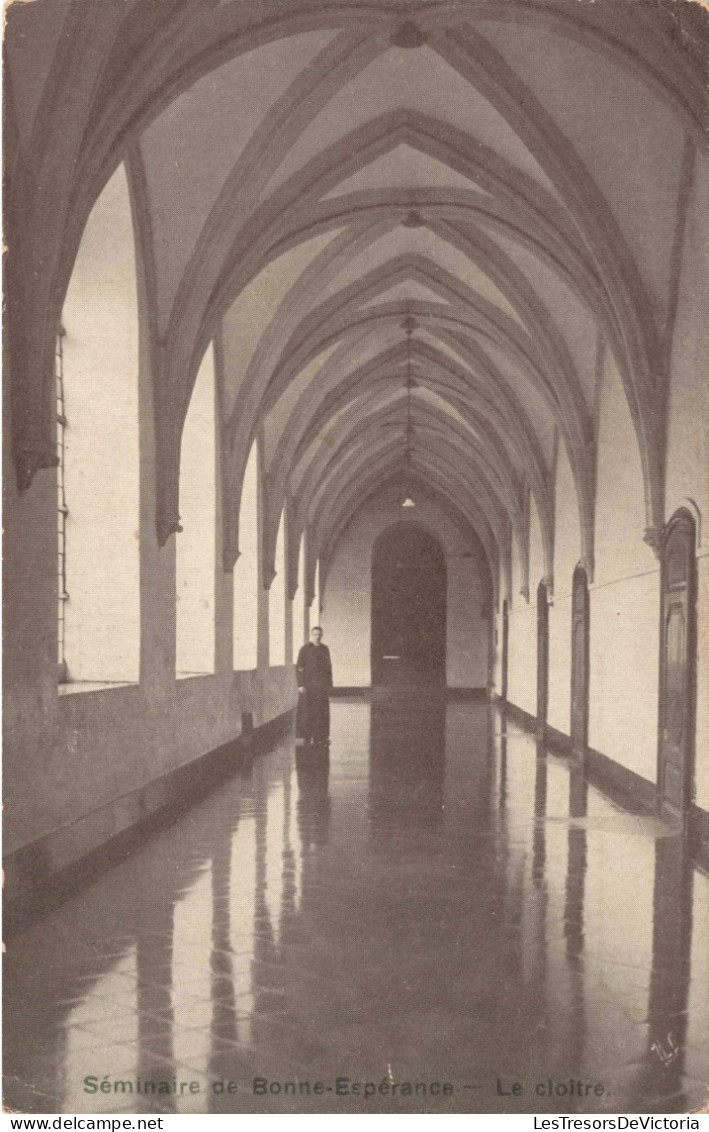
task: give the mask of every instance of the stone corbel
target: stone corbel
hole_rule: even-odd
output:
[[[31,485],[35,475],[39,470],[57,467],[59,459],[55,450],[42,446],[21,446],[14,452],[14,460],[16,472],[17,485],[20,492],[26,491]]]
[[[584,569],[589,584],[593,583],[594,577],[594,572],[595,564],[594,559],[588,556],[583,556],[579,561],[578,565]]]
[[[157,517],[157,529],[158,543],[160,547],[164,546],[171,535],[177,533],[182,533],[183,528],[180,522],[180,515],[159,514]]]
[[[222,558],[222,565],[225,573],[232,573],[235,569],[241,553],[238,547],[233,545],[228,528],[225,528]]]
[[[651,549],[659,561],[661,551],[662,537],[663,532],[661,527],[657,526],[651,526],[644,529],[643,540]]]

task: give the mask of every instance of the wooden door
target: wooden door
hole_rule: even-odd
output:
[[[696,587],[695,524],[689,512],[682,510],[675,514],[666,527],[662,545],[658,776],[657,783],[659,807],[670,816],[682,816],[687,812],[693,796],[694,723],[696,676]]]
[[[587,573],[581,565],[574,570],[572,596],[572,662],[571,685],[571,734],[572,748],[575,753],[584,754],[587,748],[588,736],[589,660],[590,608]]]
[[[386,531],[375,544],[372,567],[372,615],[371,642],[372,682],[376,685],[446,685],[446,626],[447,588],[445,555],[438,542],[423,529],[408,521]]]

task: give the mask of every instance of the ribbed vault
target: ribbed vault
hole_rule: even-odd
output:
[[[404,479],[434,496],[487,557],[493,578],[509,591],[513,541],[526,587],[530,498],[539,517],[547,578],[553,581],[554,463],[558,443],[566,447],[577,494],[584,564],[593,571],[597,423],[593,409],[600,358],[610,353],[621,375],[641,457],[649,532],[662,526],[668,345],[677,232],[664,213],[667,199],[681,203],[706,143],[707,20],[696,5],[577,4],[563,0],[333,3],[322,0],[180,0],[39,0],[8,9],[8,214],[13,446],[20,486],[54,460],[52,365],[56,327],[81,234],[96,197],[119,162],[126,161],[134,206],[145,313],[143,353],[152,375],[158,455],[157,530],[162,543],[179,527],[180,438],[199,364],[210,341],[217,344],[224,465],[224,555],[229,568],[238,556],[239,505],[245,464],[254,439],[260,438],[264,475],[263,582],[271,584],[279,519],[285,507],[291,549],[307,530],[307,590],[319,557],[325,570],[340,533],[364,498]],[[297,558],[291,550],[289,590],[296,586]],[[597,91],[603,110],[588,107],[589,92]]]

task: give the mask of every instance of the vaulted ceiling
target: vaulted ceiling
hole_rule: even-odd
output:
[[[592,564],[596,433],[595,394],[604,354],[613,358],[623,381],[642,456],[648,527],[661,522],[663,429],[673,264],[684,193],[706,144],[707,13],[694,3],[557,0],[376,0],[348,3],[341,0],[37,0],[8,9],[9,218],[15,222],[17,373],[15,456],[27,481],[47,446],[52,334],[36,335],[35,321],[56,322],[83,226],[96,197],[119,161],[127,162],[143,252],[160,459],[158,527],[164,539],[179,522],[179,440],[197,369],[210,341],[218,342],[226,461],[227,557],[236,557],[241,478],[252,441],[261,430],[267,490],[266,556],[272,560],[281,510],[287,501],[296,536],[307,526],[325,559],[359,502],[409,473],[477,535],[493,567],[508,559],[513,539],[524,569],[531,498],[539,516],[548,576],[552,572],[555,461],[558,445],[565,446],[577,490],[584,556]]]

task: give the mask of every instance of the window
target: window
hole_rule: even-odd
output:
[[[138,308],[132,219],[126,173],[120,166],[97,199],[84,231],[64,304],[62,324],[64,330],[57,347],[58,484],[59,504],[60,581],[59,626],[62,691],[79,691],[98,684],[131,682],[139,680],[140,644],[138,359]]]
[[[183,530],[176,535],[176,669],[178,678],[215,672],[216,496],[216,430],[214,354],[211,346],[207,351],[198,372],[182,434],[180,473],[180,520]]]
[[[258,463],[257,443],[253,442],[243,478],[239,519],[239,546],[240,554],[234,570],[234,670],[251,670],[257,668],[258,632]]]

